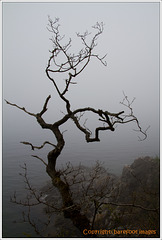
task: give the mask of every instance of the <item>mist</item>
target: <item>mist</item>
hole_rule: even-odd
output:
[[[72,37],[72,50],[79,53],[80,47],[80,43],[76,36],[76,32],[92,31],[91,27],[97,22],[104,22],[104,32],[98,39],[98,44],[95,51],[101,56],[106,55],[107,67],[103,66],[100,62],[93,60],[81,74],[76,78],[77,84],[71,86],[67,96],[71,102],[72,109],[79,107],[94,107],[112,112],[116,112],[125,110],[120,103],[123,99],[123,91],[130,99],[137,98],[133,104],[134,113],[137,117],[144,131],[149,126],[147,139],[144,141],[138,141],[138,133],[132,130],[137,128],[132,124],[118,126],[113,133],[108,131],[101,133],[101,143],[85,143],[84,135],[78,131],[70,120],[62,129],[62,131],[67,130],[64,135],[67,147],[71,148],[71,155],[73,152],[73,147],[82,155],[85,151],[94,152],[102,159],[102,153],[104,152],[116,154],[116,159],[120,162],[121,150],[123,154],[122,158],[129,159],[128,150],[133,153],[134,158],[146,155],[154,156],[159,155],[159,7],[159,3],[39,3],[19,3],[3,2],[3,92],[3,141],[4,145],[9,146],[10,142],[18,143],[21,141],[29,141],[36,145],[48,140],[55,142],[54,136],[49,131],[41,129],[34,118],[17,109],[6,104],[4,99],[23,107],[29,111],[35,113],[40,112],[48,95],[51,94],[51,98],[48,106],[48,110],[44,117],[47,122],[53,123],[65,114],[65,105],[58,96],[52,84],[46,76],[45,71],[52,46],[52,42],[50,40],[51,34],[47,29],[48,19],[48,15],[53,19],[59,16],[61,25],[60,30],[67,40]],[[88,127],[94,127],[94,122],[92,117],[87,121]],[[65,81],[60,77],[59,81]]]

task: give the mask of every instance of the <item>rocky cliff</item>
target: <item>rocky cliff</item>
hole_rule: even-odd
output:
[[[124,167],[122,174],[118,182],[115,187],[113,195],[110,199],[111,204],[107,204],[103,209],[102,216],[98,216],[98,227],[102,227],[102,229],[110,229],[123,230],[127,229],[134,230],[138,230],[126,235],[125,235],[119,231],[117,235],[111,235],[111,237],[159,237],[159,217],[160,183],[160,162],[158,158],[154,159],[149,157],[145,157],[136,159],[132,164]],[[133,235],[134,232],[136,233]]]
[[[105,192],[101,190],[105,187],[107,188],[107,196],[101,200],[106,204],[102,204],[95,219],[94,229],[113,230],[106,234],[98,234],[99,237],[158,237],[159,235],[159,214],[160,168],[160,161],[158,158],[154,159],[149,157],[137,158],[131,165],[124,166],[121,178],[110,174],[101,168],[101,171],[93,183],[93,187],[86,199],[93,204],[94,202],[94,197],[96,197],[95,201],[99,203],[100,197],[97,198],[96,196]],[[79,231],[74,227],[69,219],[64,219],[60,213],[58,216],[54,216],[55,227],[51,227],[52,231],[49,229],[48,237],[81,237]],[[61,202],[58,192],[57,190],[52,188],[52,185],[47,186],[43,190],[45,194],[47,202],[57,202],[59,206]],[[87,188],[88,181],[83,182],[76,178],[75,181],[79,181],[81,185],[76,185],[72,186],[73,197],[77,203],[82,199],[83,195],[82,191]],[[94,207],[87,203],[88,207],[83,209],[91,220],[93,219]],[[84,172],[84,180],[92,174],[90,169],[82,166],[81,171]],[[69,181],[73,180],[73,175],[69,175]],[[93,198],[89,196],[93,193]]]

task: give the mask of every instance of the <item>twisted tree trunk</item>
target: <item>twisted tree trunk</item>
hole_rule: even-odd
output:
[[[62,151],[65,144],[62,133],[60,131],[58,127],[54,126],[53,126],[52,130],[58,142],[57,146],[53,150],[49,152],[48,157],[48,162],[46,170],[48,174],[51,178],[52,180],[53,186],[57,188],[61,196],[63,204],[63,213],[65,218],[69,218],[73,222],[74,226],[78,228],[83,235],[83,229],[90,229],[90,222],[86,216],[82,214],[81,215],[81,210],[79,206],[75,205],[72,198],[71,197],[70,189],[68,183],[65,183],[61,178],[59,171],[56,171],[56,161],[61,152]]]

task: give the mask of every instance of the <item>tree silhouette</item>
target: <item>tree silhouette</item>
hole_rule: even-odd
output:
[[[57,188],[62,199],[62,211],[65,217],[71,219],[73,223],[82,233],[84,229],[91,229],[93,226],[87,216],[81,210],[80,205],[74,202],[69,182],[66,179],[65,171],[57,170],[57,160],[65,145],[64,134],[60,131],[60,127],[71,119],[75,125],[84,135],[87,143],[100,141],[100,131],[115,131],[116,126],[120,124],[126,124],[130,122],[135,122],[137,129],[143,136],[143,138],[139,140],[144,140],[147,136],[146,131],[143,131],[136,117],[133,112],[132,105],[134,101],[129,101],[128,97],[124,94],[123,100],[121,103],[126,110],[126,114],[123,109],[119,112],[110,112],[107,110],[97,109],[90,107],[79,108],[72,110],[71,103],[67,96],[67,92],[70,91],[71,86],[77,83],[77,76],[81,74],[88,65],[92,58],[96,59],[100,63],[106,66],[105,56],[100,57],[99,55],[94,52],[97,45],[97,41],[99,37],[103,32],[104,28],[104,23],[97,23],[92,27],[93,33],[86,31],[82,34],[77,32],[77,37],[81,42],[83,47],[76,53],[71,53],[70,51],[72,44],[72,38],[65,42],[65,36],[60,35],[60,30],[59,19],[57,18],[53,21],[49,16],[48,21],[48,30],[52,36],[50,40],[52,41],[53,47],[50,53],[46,69],[45,69],[47,77],[52,83],[54,88],[61,100],[65,103],[66,109],[64,116],[57,121],[54,120],[52,123],[47,123],[42,116],[47,112],[47,108],[51,95],[48,96],[45,101],[41,111],[37,113],[33,113],[18,105],[10,102],[6,100],[6,103],[10,105],[18,108],[36,119],[39,125],[44,129],[49,129],[54,135],[56,142],[56,144],[46,141],[40,146],[35,146],[29,142],[21,142],[24,144],[31,146],[31,150],[43,148],[46,144],[50,144],[53,148],[47,155],[48,162],[35,155],[31,155],[42,161],[46,166],[46,171],[52,180],[53,186]],[[94,134],[86,125],[86,120],[82,125],[80,120],[85,113],[88,113],[98,117],[99,126],[95,127]],[[95,219],[95,215],[99,208],[98,203],[94,201],[94,205],[95,213],[93,219],[93,224]],[[59,87],[60,76],[58,79],[57,75],[62,76],[64,87]],[[28,186],[30,191],[32,191],[29,184]]]

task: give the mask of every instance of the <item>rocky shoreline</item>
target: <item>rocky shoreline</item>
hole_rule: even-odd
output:
[[[146,157],[137,159],[130,165],[124,166],[122,174],[120,177],[110,174],[106,171],[103,171],[101,178],[94,183],[97,190],[103,187],[102,183],[109,178],[107,187],[111,193],[108,201],[111,204],[104,204],[96,216],[94,230],[113,230],[103,234],[103,232],[94,233],[94,237],[128,237],[159,237],[159,214],[160,176],[160,160],[157,158]],[[75,228],[70,220],[63,217],[63,214],[59,213],[58,215],[54,213],[53,220],[54,224],[47,229],[48,233],[46,233],[48,237],[83,237],[79,231]],[[53,187],[51,182],[50,182],[40,190],[45,194],[41,197],[48,203],[52,203],[55,202],[58,207],[61,206],[61,198],[58,191]],[[73,195],[76,202],[81,198],[80,191],[73,186],[72,187],[72,191],[76,192],[78,190],[77,194]],[[82,171],[84,174],[85,178],[89,176],[91,169],[86,167],[82,166]],[[86,214],[91,219],[91,213],[89,208]],[[129,229],[129,232],[123,232]]]

